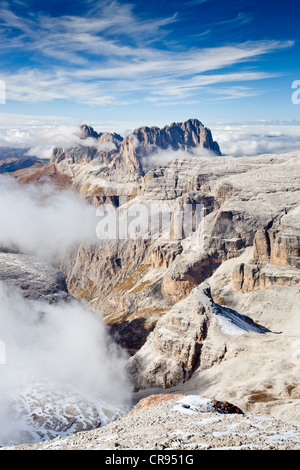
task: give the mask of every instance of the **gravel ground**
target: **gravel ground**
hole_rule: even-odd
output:
[[[212,401],[205,398],[193,395],[154,395],[144,399],[127,415],[101,428],[91,431],[79,433],[67,438],[58,438],[54,440],[36,444],[16,446],[15,450],[183,450],[288,450],[300,450],[300,424],[275,419],[269,417],[240,414],[224,414],[212,407]]]

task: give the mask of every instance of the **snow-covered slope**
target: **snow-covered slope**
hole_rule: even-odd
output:
[[[186,451],[201,450],[300,450],[300,428],[297,424],[278,420],[268,417],[233,413],[227,403],[228,412],[216,407],[212,399],[191,395],[155,395],[144,400],[126,416],[99,429],[65,438],[30,446],[23,446],[15,448],[22,450],[113,450],[118,451],[118,456],[122,457],[122,451],[147,449],[155,451],[182,450]]]

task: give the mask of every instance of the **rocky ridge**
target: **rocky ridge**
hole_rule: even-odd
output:
[[[74,149],[57,149],[53,152],[51,165],[60,174],[68,177],[81,194],[97,207],[103,203],[110,203],[121,212],[133,210],[136,204],[149,208],[167,203],[174,213],[179,209],[203,207],[202,229],[178,238],[174,226],[169,237],[127,238],[120,240],[104,240],[95,245],[82,244],[76,251],[62,261],[61,269],[65,276],[68,292],[76,298],[88,303],[91,309],[102,314],[113,336],[131,355],[128,366],[139,397],[167,389],[173,393],[203,395],[233,403],[247,413],[265,414],[283,420],[300,421],[299,342],[300,279],[299,248],[300,152],[237,158],[225,156],[194,156],[193,149],[208,148],[218,154],[219,150],[210,138],[210,133],[195,119],[186,123],[157,128],[141,128],[123,140],[118,134],[98,133],[88,126],[83,127],[83,138],[97,140],[99,147],[81,146]],[[172,155],[177,158],[150,169],[143,163],[158,146],[161,150],[184,151]],[[110,430],[126,426],[127,418],[89,436],[91,441],[103,434],[105,442],[94,444],[95,448],[114,448],[114,442],[108,439]],[[85,436],[79,435],[65,444],[75,446],[87,445]],[[141,446],[141,441],[135,436],[132,441],[128,440],[122,446]],[[196,442],[206,447],[198,432]],[[60,442],[52,444],[54,448],[66,445]],[[156,444],[149,437],[149,446]],[[229,426],[241,426],[231,421]],[[284,423],[274,423],[285,429]],[[253,445],[247,441],[242,446]]]
[[[98,205],[108,200],[119,206],[119,196],[131,197],[135,195],[139,182],[151,166],[151,157],[159,152],[166,150],[175,152],[179,150],[188,152],[199,151],[210,151],[216,155],[221,155],[218,144],[214,141],[210,130],[204,127],[202,123],[194,118],[182,123],[174,123],[161,129],[157,127],[143,127],[136,130],[124,138],[115,133],[98,133],[92,128],[86,125],[82,126],[82,135],[83,143],[89,138],[89,145],[82,145],[75,148],[67,149],[57,148],[53,150],[51,161],[61,173],[65,174],[72,178],[74,186],[79,189],[82,194],[90,199],[93,204]]]
[[[222,361],[228,352],[228,348],[224,333],[228,331],[231,336],[249,334],[264,334],[270,331],[260,325],[256,324],[250,319],[231,309],[215,304],[212,298],[209,286],[204,283],[194,289],[190,295],[185,299],[176,303],[173,307],[158,320],[153,332],[149,335],[145,344],[129,361],[129,368],[136,385],[137,390],[160,387],[168,388],[188,381],[196,370],[205,370]]]
[[[155,395],[143,400],[126,416],[96,430],[77,434],[71,437],[31,445],[14,447],[15,450],[107,450],[120,451],[120,458],[124,450],[141,450],[164,451],[181,450],[185,451],[202,450],[299,450],[300,430],[296,424],[283,422],[279,420],[243,414],[238,408],[226,403],[217,405],[217,401],[198,396],[173,394],[175,395]]]
[[[85,298],[96,312],[100,309],[116,340],[131,352],[130,367],[137,389],[152,387],[189,387],[194,380],[201,392],[221,393],[220,399],[230,399],[248,409],[264,410],[277,416],[285,408],[287,414],[297,414],[299,382],[295,375],[297,368],[295,361],[291,359],[292,369],[289,379],[282,371],[282,358],[295,357],[297,346],[297,326],[300,301],[298,257],[299,245],[297,231],[300,189],[299,174],[299,154],[295,152],[283,155],[266,155],[248,158],[216,157],[187,158],[176,160],[148,172],[142,179],[136,197],[126,202],[128,209],[136,203],[148,205],[167,201],[172,205],[202,204],[204,208],[204,230],[200,239],[196,232],[182,239],[163,238],[141,240],[101,241],[98,246],[83,246],[62,264],[69,290],[76,298]],[[253,368],[257,361],[268,369],[263,376],[258,370],[253,383],[249,386],[248,369],[241,366],[248,350]],[[231,327],[238,314],[259,325],[252,330],[227,328],[219,322],[223,317]],[[210,285],[211,299],[202,293],[199,300],[194,300],[205,281]],[[253,344],[265,344],[265,354],[253,353]],[[235,384],[229,378],[234,368],[240,372]],[[274,357],[274,348],[285,352],[283,356]],[[273,371],[266,365],[273,355]],[[267,392],[273,379],[274,394]],[[222,390],[225,382],[227,391],[224,398]],[[264,240],[267,231],[271,242]],[[214,309],[224,314],[215,315]],[[212,378],[216,372],[218,380]],[[220,386],[209,385],[220,382]]]

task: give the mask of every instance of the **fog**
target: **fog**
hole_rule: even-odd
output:
[[[81,139],[82,132],[79,125],[51,125],[47,126],[42,126],[20,127],[14,128],[10,127],[1,129],[0,134],[0,147],[7,147],[24,149],[28,149],[26,155],[35,156],[39,158],[49,159],[51,157],[52,149],[57,147],[64,148],[71,148],[80,145],[89,147],[99,145],[101,149],[101,144],[96,142],[94,138]]]
[[[188,152],[184,150],[174,150],[170,148],[165,150],[155,150],[147,156],[141,158],[142,167],[145,173],[159,166],[165,165],[174,160],[189,158],[210,157],[217,157],[211,150],[205,149],[193,148]]]
[[[219,143],[221,151],[224,155],[241,156],[249,156],[270,153],[285,153],[300,149],[300,127],[299,123],[295,124],[285,124],[270,122],[256,122],[252,123],[243,123],[227,124],[221,123],[213,126],[213,135],[215,140]]]
[[[97,221],[95,208],[83,202],[75,191],[58,191],[50,186],[35,186],[31,185],[21,186],[9,176],[0,175],[0,245],[16,245],[20,250],[47,260],[53,261],[53,258],[60,256],[77,246],[82,240],[91,243],[96,242],[96,229]]]
[[[5,346],[6,364],[0,364],[0,445],[33,441],[49,438],[98,425],[100,419],[104,425],[109,416],[121,411],[129,402],[132,390],[126,374],[127,355],[113,342],[100,315],[91,312],[80,303],[74,300],[53,305],[26,300],[12,287],[0,282],[0,343]],[[0,175],[0,246],[15,246],[22,252],[35,255],[52,265],[82,242],[93,243],[97,241],[96,228],[98,221],[95,208],[83,202],[74,191],[58,191],[49,186],[20,186],[12,177]]]
[[[87,422],[90,418],[88,414],[92,403],[100,417],[106,416],[103,409],[112,408],[119,411],[130,402],[131,386],[126,375],[126,354],[122,351],[110,340],[102,320],[87,310],[76,301],[54,305],[26,301],[15,291],[0,282],[0,324],[1,338],[6,348],[6,364],[0,365],[0,446],[34,439],[34,436],[46,438],[67,430],[65,409],[70,406],[77,409],[83,399],[90,405],[73,415],[77,421]],[[54,429],[47,429],[47,421],[52,420],[55,415]],[[54,403],[61,394],[63,398],[60,402]],[[39,419],[33,419],[34,412],[38,415]],[[48,396],[53,393],[53,398]]]
[[[211,129],[214,139],[219,143],[221,151],[224,155],[242,156],[269,153],[287,152],[300,149],[300,128],[299,121],[268,121],[238,122],[232,123],[215,121],[207,124]],[[50,158],[53,148],[57,147],[70,148],[77,145],[92,146],[98,145],[101,149],[102,144],[91,138],[82,141],[80,125],[70,124],[46,124],[41,120],[33,125],[30,121],[24,126],[24,118],[22,124],[17,121],[14,127],[11,122],[0,126],[0,147],[7,147],[27,149],[27,154],[41,158]],[[157,122],[125,122],[96,122],[91,124],[97,131],[108,132],[117,132],[124,136],[129,134],[135,129],[143,125],[158,125],[162,127],[165,123],[161,121]]]

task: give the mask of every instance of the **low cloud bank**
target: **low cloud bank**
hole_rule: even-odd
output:
[[[57,126],[37,126],[22,128],[2,128],[0,132],[0,147],[10,147],[18,149],[26,149],[26,155],[33,156],[44,159],[48,159],[51,157],[52,149],[56,147],[67,148],[71,148],[78,145],[89,146],[96,146],[98,142],[91,138],[81,139],[81,130],[79,125],[59,125]]]
[[[132,389],[125,372],[127,357],[109,338],[102,320],[84,308],[77,301],[52,305],[44,303],[26,301],[15,291],[0,282],[0,336],[6,347],[6,364],[0,365],[0,445],[40,440],[70,433],[76,429],[86,428],[108,419],[107,410],[111,413],[124,412],[130,401]]]
[[[174,150],[170,149],[162,150],[155,150],[150,154],[142,158],[141,161],[144,172],[148,172],[152,169],[165,165],[174,160],[178,160],[188,158],[211,157],[217,157],[211,150],[195,148],[188,152],[184,150]]]
[[[246,123],[242,124],[234,124],[230,125],[218,124],[213,127],[213,132],[214,138],[219,143],[221,150],[224,155],[238,156],[249,156],[270,153],[287,153],[296,150],[300,150],[300,124],[294,124],[258,123],[249,124]]]
[[[256,122],[240,122],[229,124],[225,122],[210,123],[209,126],[212,131],[214,140],[218,142],[223,154],[236,156],[249,155],[255,155],[267,153],[283,153],[300,149],[300,121],[258,121]],[[55,125],[28,125],[22,127],[19,123],[15,127],[9,126],[0,126],[0,147],[10,147],[18,149],[26,149],[28,155],[46,159],[50,158],[52,149],[56,147],[70,148],[77,145],[92,146],[98,145],[100,149],[107,150],[114,148],[112,144],[105,144],[97,143],[95,139],[89,138],[85,140],[80,139],[81,134],[80,125],[57,124]],[[138,123],[110,122],[106,124],[102,123],[93,123],[93,127],[98,131],[107,132],[115,132],[126,135],[138,127]]]
[[[77,301],[62,302],[52,305],[46,303],[24,300],[17,290],[0,282],[0,343],[5,346],[6,365],[0,362],[0,445],[36,441],[91,428],[105,423],[111,416],[124,412],[124,407],[129,404],[132,390],[126,372],[127,355],[112,341],[101,318],[84,307]],[[26,253],[32,254],[52,263],[83,242],[90,243],[97,242],[96,229],[99,220],[94,207],[83,202],[77,193],[70,191],[57,191],[51,186],[22,186],[9,176],[0,175],[0,246],[13,246]]]
[[[22,251],[29,254],[33,254],[48,261],[52,261],[56,257],[61,256],[82,242],[93,243],[97,241],[96,232],[97,220],[95,208],[82,201],[77,193],[70,191],[56,191],[53,187],[47,186],[20,185],[9,176],[0,175],[0,245],[15,245]]]

